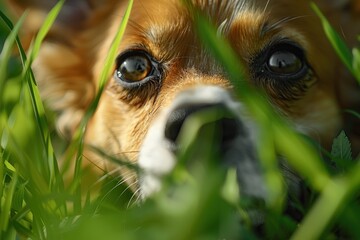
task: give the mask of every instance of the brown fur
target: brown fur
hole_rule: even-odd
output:
[[[193,28],[192,18],[180,1],[170,0],[135,0],[130,19],[124,38],[118,49],[119,53],[130,48],[146,49],[152,56],[164,64],[165,75],[160,86],[156,85],[138,90],[127,90],[122,87],[110,76],[107,88],[103,94],[97,111],[87,127],[86,143],[105,149],[107,153],[136,161],[139,150],[147,130],[160,110],[169,105],[178,93],[198,85],[218,85],[231,90],[230,84],[219,66],[201,46]],[[223,31],[246,68],[251,60],[262,48],[276,37],[287,37],[300,44],[304,48],[313,71],[312,76],[294,90],[279,90],[277,86],[260,82],[251,82],[267,92],[270,100],[287,118],[307,129],[315,129],[309,134],[328,148],[341,128],[349,126],[348,122],[349,116],[343,113],[343,108],[359,109],[359,96],[358,88],[337,58],[324,34],[319,20],[309,6],[310,1],[266,0],[246,1],[251,5],[233,19],[233,23]],[[34,64],[34,70],[44,99],[51,108],[59,114],[57,125],[61,133],[70,137],[93,98],[98,86],[99,75],[116,29],[122,18],[127,1],[110,1],[85,1],[79,1],[79,6],[72,6],[69,0],[43,45],[39,57]],[[335,27],[341,31],[345,39],[352,45],[355,41],[355,33],[359,33],[359,1],[353,1],[354,16],[348,13],[343,6],[331,7],[319,0],[318,3],[327,14]],[[16,10],[21,11],[26,7],[32,8],[25,28],[25,35],[30,36],[36,32],[45,14],[54,1],[29,1],[12,1]],[[193,0],[195,4],[209,15],[213,23],[218,26],[231,15],[234,9],[231,3],[240,1],[221,1]],[[100,168],[109,171],[114,167],[105,161],[93,157],[90,153],[86,153],[92,167],[94,163]],[[349,128],[348,135],[357,135],[359,129]],[[217,5],[215,9],[210,6],[210,1]],[[248,69],[247,75],[251,80],[251,73]],[[289,17],[287,21],[282,20]]]

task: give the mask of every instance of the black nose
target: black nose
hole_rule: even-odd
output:
[[[238,136],[240,128],[239,120],[235,116],[228,107],[221,103],[216,103],[212,104],[197,104],[180,106],[172,111],[169,116],[165,128],[165,137],[175,145],[177,141],[181,130],[184,123],[188,117],[195,113],[200,113],[203,111],[213,111],[219,114],[219,119],[214,122],[219,138],[219,142],[224,146],[233,140]]]

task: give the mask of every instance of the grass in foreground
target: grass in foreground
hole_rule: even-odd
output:
[[[201,163],[202,168],[195,164],[190,167],[183,160],[168,179],[162,193],[140,205],[127,206],[133,200],[131,193],[126,192],[124,186],[116,187],[117,179],[106,179],[103,192],[96,200],[88,201],[80,193],[79,179],[82,171],[78,166],[75,170],[74,184],[68,188],[63,185],[63,176],[58,168],[52,142],[54,138],[52,125],[47,121],[30,66],[48,29],[51,25],[61,7],[61,1],[49,15],[42,29],[34,43],[32,51],[27,58],[16,36],[21,24],[21,20],[13,27],[3,13],[0,25],[1,35],[7,37],[0,56],[0,239],[15,239],[19,234],[34,239],[247,239],[256,239],[255,235],[251,228],[245,206],[249,204],[242,201],[238,195],[234,170],[221,168],[214,157],[211,139],[211,129],[203,125],[194,130],[206,133],[193,137],[185,132],[186,140],[192,143],[180,158],[191,158],[191,162]],[[344,133],[334,140],[333,150],[330,154],[333,162],[337,167],[330,172],[323,159],[316,152],[311,144],[295,133],[277,116],[258,93],[245,84],[239,86],[240,65],[225,40],[217,37],[213,28],[198,14],[198,28],[200,37],[227,71],[237,90],[262,128],[264,141],[259,152],[262,159],[269,188],[272,192],[269,202],[264,208],[267,220],[266,233],[269,238],[280,239],[288,238],[299,239],[333,238],[336,231],[342,231],[352,238],[360,239],[359,223],[360,206],[355,200],[358,195],[360,184],[360,167],[356,159],[352,159],[350,143]],[[307,206],[299,205],[299,209],[306,216],[300,226],[293,220],[281,213],[283,198],[281,175],[277,167],[275,150],[285,156],[292,165],[307,181],[318,197],[309,200]],[[360,78],[360,64],[359,49],[349,51],[318,10],[314,7],[323,22],[326,32],[345,64],[358,80]],[[81,128],[83,128],[95,109],[115,54],[114,47],[110,52],[105,68],[99,93],[86,116]],[[69,148],[69,159],[75,156],[80,167],[82,155],[82,132],[80,128]],[[122,32],[126,24],[126,16],[113,43],[120,41]],[[12,52],[15,45],[20,53],[20,58],[13,57]],[[209,148],[197,147],[203,144],[208,141]]]

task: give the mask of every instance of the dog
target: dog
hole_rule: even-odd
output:
[[[126,30],[117,51],[118,55],[113,65],[113,72],[101,97],[97,110],[89,122],[85,134],[85,145],[95,146],[108,154],[136,163],[142,170],[140,175],[136,176],[86,149],[83,167],[94,181],[105,172],[120,175],[145,199],[161,189],[161,179],[172,171],[176,163],[176,151],[183,126],[193,114],[212,109],[219,109],[230,114],[217,119],[221,149],[225,149],[220,154],[225,162],[232,162],[238,170],[238,180],[242,194],[257,198],[266,199],[267,192],[255,148],[258,136],[256,123],[252,119],[243,103],[234,97],[233,87],[222,67],[203,45],[197,35],[191,11],[180,0],[135,0]],[[222,36],[226,38],[242,63],[247,83],[266,93],[268,100],[280,114],[286,118],[296,130],[316,140],[326,149],[330,149],[333,139],[344,128],[353,142],[354,153],[358,152],[357,136],[360,132],[357,119],[346,113],[344,109],[360,110],[359,88],[340,62],[324,33],[320,21],[310,6],[310,1],[264,0],[191,0],[191,4],[206,16]],[[58,114],[56,127],[63,136],[72,137],[98,89],[100,75],[109,49],[129,1],[123,0],[80,0],[66,1],[57,19],[43,43],[33,67],[42,97],[49,108]],[[356,34],[360,32],[358,1],[328,1],[316,0],[317,4],[339,30],[350,45],[356,43]],[[10,4],[14,12],[21,13],[26,9],[30,9],[22,33],[23,42],[26,46],[42,24],[45,16],[56,1],[29,0],[21,1],[12,0]],[[289,189],[299,195],[301,178],[286,166],[284,175],[288,180]]]

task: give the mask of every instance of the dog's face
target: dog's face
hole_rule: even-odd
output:
[[[194,18],[182,2],[177,0],[135,0],[127,29],[118,50],[118,56],[114,65],[114,71],[101,98],[97,111],[89,123],[86,134],[86,143],[102,149],[108,153],[138,163],[146,172],[140,177],[141,193],[146,196],[159,189],[159,178],[170,171],[176,162],[175,151],[182,126],[192,114],[214,108],[227,113],[217,121],[223,158],[236,164],[239,171],[239,181],[244,191],[251,195],[262,196],[266,193],[261,187],[261,175],[254,150],[257,134],[256,125],[241,102],[234,97],[233,88],[222,68],[200,41],[194,27]],[[339,63],[322,30],[321,25],[309,5],[310,1],[262,0],[234,0],[223,1],[192,0],[193,5],[202,11],[229,42],[245,68],[246,82],[265,92],[272,105],[293,124],[297,130],[314,138],[327,148],[343,124],[340,106],[342,102],[338,88],[341,77]],[[42,48],[34,67],[44,98],[52,108],[59,112],[58,126],[63,133],[72,133],[95,94],[106,56],[128,1],[109,1],[99,4],[94,1],[82,1],[66,4],[63,12]],[[115,166],[87,152],[90,166],[112,172]],[[35,8],[39,10],[40,1],[33,1]]]

